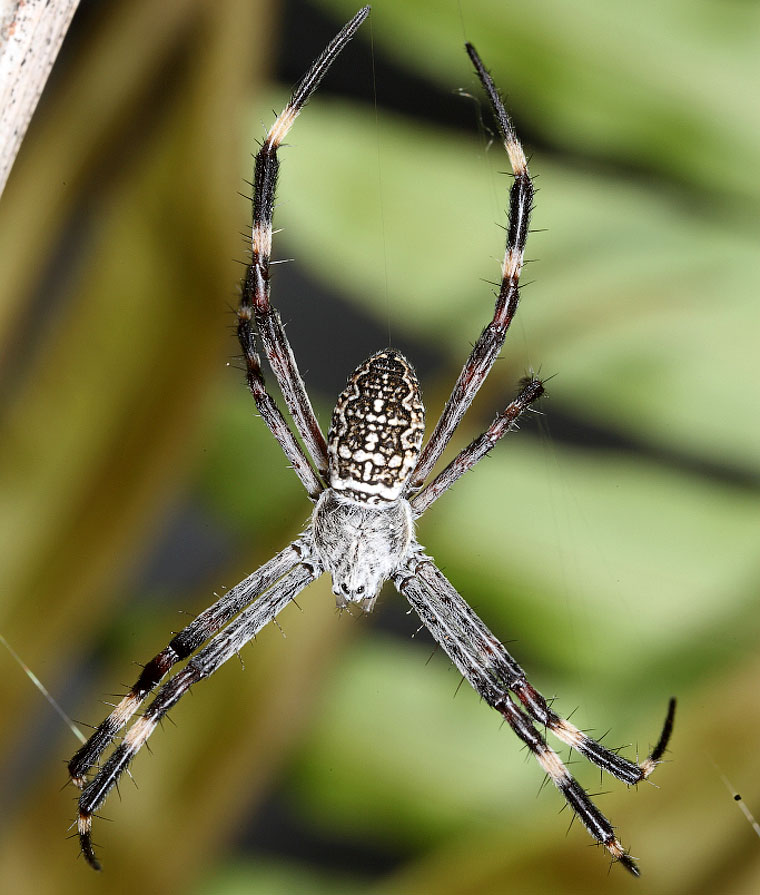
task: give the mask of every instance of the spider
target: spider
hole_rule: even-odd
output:
[[[314,505],[309,524],[293,542],[202,612],[144,667],[136,683],[68,763],[71,779],[81,790],[77,826],[82,854],[91,868],[100,869],[91,838],[92,817],[166,713],[197,682],[212,675],[315,579],[328,571],[339,610],[353,604],[370,613],[383,583],[390,579],[455,666],[488,705],[498,711],[535,758],[595,840],[632,873],[638,874],[636,863],[616,838],[614,830],[536,728],[544,728],[602,769],[631,786],[649,777],[665,752],[673,725],[675,701],[671,700],[659,742],[645,760],[636,764],[600,744],[556,713],[528,681],[521,667],[461,597],[415,538],[415,521],[448,489],[490,451],[544,392],[543,383],[535,377],[524,378],[518,393],[481,436],[464,449],[430,482],[428,477],[499,354],[518,305],[520,276],[534,192],[526,158],[492,79],[471,43],[465,47],[493,110],[514,177],[510,191],[506,249],[493,317],[480,335],[429,438],[423,448],[424,409],[414,368],[399,351],[386,347],[357,367],[337,401],[326,439],[321,431],[279,316],[270,303],[270,256],[279,146],[333,62],[371,11],[365,6],[344,26],[313,64],[266,135],[255,160],[252,223],[252,258],[245,275],[237,316],[237,333],[245,363],[247,382],[258,411],[280,445]],[[188,663],[159,689],[155,697],[88,783],[88,772],[174,665],[187,658]],[[265,386],[258,345],[269,362],[303,447]]]

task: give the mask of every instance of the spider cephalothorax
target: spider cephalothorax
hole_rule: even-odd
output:
[[[305,530],[292,543],[202,612],[145,666],[134,685],[68,764],[71,778],[80,789],[78,829],[82,852],[90,866],[99,869],[91,841],[92,817],[163,717],[194,684],[209,676],[234,655],[310,583],[325,572],[330,573],[339,608],[354,602],[371,611],[383,582],[390,579],[443,650],[484,701],[502,715],[582,821],[594,839],[630,871],[637,874],[636,865],[620,844],[611,826],[545,740],[542,727],[608,773],[630,785],[648,778],[664,754],[672,727],[675,703],[672,699],[660,740],[644,762],[633,762],[602,745],[556,714],[527,680],[520,666],[457,592],[416,539],[413,522],[494,446],[543,393],[543,384],[536,377],[525,378],[518,393],[483,434],[462,451],[432,481],[427,479],[496,359],[518,306],[520,277],[534,191],[525,156],[495,85],[470,43],[467,51],[489,99],[514,176],[510,192],[506,247],[493,316],[477,340],[423,449],[424,411],[416,376],[409,362],[391,347],[377,353],[357,368],[337,402],[327,440],[321,431],[277,311],[270,304],[270,259],[278,148],[327,70],[370,12],[366,6],[349,21],[313,64],[270,129],[255,159],[251,262],[247,270],[238,311],[238,336],[245,362],[247,382],[259,412],[316,506]],[[188,663],[165,683],[90,781],[87,774],[167,673],[185,658]],[[266,389],[257,344],[262,347],[282,393],[300,441]]]

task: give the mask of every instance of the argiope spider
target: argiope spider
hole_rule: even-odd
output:
[[[639,765],[606,748],[555,713],[527,680],[522,669],[457,592],[415,538],[414,521],[503,438],[545,390],[536,377],[524,379],[519,393],[484,432],[431,481],[424,484],[499,354],[519,301],[519,282],[534,192],[525,156],[492,79],[472,45],[465,46],[491,104],[514,176],[509,198],[509,219],[501,282],[492,319],[477,340],[429,440],[423,448],[424,409],[415,372],[407,360],[392,347],[377,352],[356,369],[338,399],[326,440],[313,410],[277,311],[270,305],[270,256],[279,146],[329,68],[370,12],[365,6],[343,27],[307,72],[267,134],[255,161],[252,225],[252,257],[245,276],[237,317],[237,332],[246,365],[247,382],[259,412],[289,460],[315,506],[308,526],[292,543],[201,613],[144,667],[136,683],[68,764],[71,778],[83,791],[79,800],[78,830],[82,853],[92,868],[100,869],[91,840],[92,817],[162,718],[195,683],[209,676],[234,655],[307,586],[324,572],[330,573],[339,609],[353,603],[371,612],[383,582],[390,579],[464,677],[489,705],[498,711],[531,752],[595,840],[634,875],[638,867],[615,836],[613,829],[535,726],[544,727],[596,765],[631,786],[647,778],[665,753],[672,728],[676,702],[671,700],[661,737],[650,755]],[[174,664],[190,659],[161,689],[88,784],[86,775]],[[304,448],[266,389],[256,342],[261,343]]]

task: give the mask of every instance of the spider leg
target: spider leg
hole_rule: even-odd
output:
[[[237,653],[305,587],[322,573],[321,565],[300,563],[273,585],[262,597],[242,611],[239,616],[213,638],[209,644],[192,657],[184,668],[163,685],[144,713],[132,726],[97,774],[84,790],[79,799],[78,830],[82,852],[89,865],[100,870],[100,865],[94,853],[91,837],[92,816],[104,802],[108,794],[164,716],[194,684],[212,675],[220,666]]]
[[[331,41],[294,90],[287,105],[269,130],[255,160],[252,223],[252,259],[243,282],[241,301],[238,310],[238,336],[247,365],[249,386],[258,406],[265,403],[263,396],[263,379],[251,324],[253,316],[257,333],[295,425],[320,475],[324,478],[327,470],[327,453],[326,442],[310,401],[278,312],[270,305],[270,260],[272,244],[272,222],[279,163],[277,151],[301,110],[315,90],[337,56],[350,40],[369,13],[369,6],[358,12]],[[278,420],[277,430],[270,424],[270,428],[292,462],[292,441],[283,434]],[[305,485],[312,496],[313,486]],[[273,415],[268,405],[266,411]]]
[[[241,320],[241,311],[238,310],[238,338],[243,349],[246,365],[246,379],[260,415],[279,444],[312,500],[316,500],[324,489],[324,485],[314,470],[271,395],[267,391],[255,342],[254,336],[249,324]]]
[[[472,45],[468,43],[466,48],[491,104],[514,175],[514,179],[510,192],[506,248],[502,269],[502,278],[492,320],[483,330],[463,368],[435,428],[421,454],[410,484],[410,490],[415,490],[421,486],[431,471],[491,369],[502,347],[519,302],[519,285],[534,193],[534,189],[523,150],[492,79]]]
[[[615,860],[638,876],[638,869],[617,838],[612,826],[569,772],[559,757],[533,725],[538,722],[601,768],[629,785],[637,783],[648,777],[662,758],[672,731],[675,701],[671,700],[664,728],[655,748],[641,764],[636,764],[607,749],[551,710],[544,699],[527,681],[521,667],[466,603],[428,556],[417,547],[406,567],[400,568],[392,578],[396,586],[461,673],[488,704],[502,715],[516,734],[527,746],[594,839],[604,845]],[[509,696],[510,691],[521,701],[521,708]]]
[[[421,553],[415,569],[417,575],[427,586],[435,605],[440,605],[445,612],[447,624],[474,659],[492,665],[491,673],[498,687],[502,688],[506,685],[518,698],[529,715],[536,721],[551,730],[554,735],[608,773],[630,785],[640,782],[651,774],[666,750],[672,729],[676,701],[671,699],[662,733],[656,746],[647,758],[639,764],[628,760],[602,745],[553,711],[543,696],[527,681],[524,671],[504,647],[473,611],[430,558]]]
[[[85,744],[77,751],[68,764],[70,778],[79,789],[85,786],[87,773],[148,695],[176,663],[189,657],[206,641],[215,634],[246,606],[297,565],[308,550],[307,544],[296,541],[290,545],[225,594],[211,606],[202,612],[188,625],[174,636],[168,645],[145,665],[135,684],[103,722],[98,726]],[[273,612],[275,608],[267,595],[262,598],[263,606]]]
[[[544,392],[543,382],[534,378],[526,379],[519,393],[495,419],[488,430],[458,454],[437,477],[409,500],[415,516],[420,517],[432,503],[446,491],[492,449],[498,440],[515,428],[520,417]]]

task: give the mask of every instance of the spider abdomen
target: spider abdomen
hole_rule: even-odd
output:
[[[337,401],[328,435],[329,486],[356,501],[374,505],[379,505],[398,500],[418,461],[424,429],[424,408],[416,375],[410,364],[398,351],[388,348],[370,357],[355,370]]]

